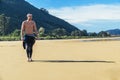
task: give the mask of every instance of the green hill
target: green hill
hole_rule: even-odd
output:
[[[26,15],[27,13],[31,13],[33,14],[33,18],[36,22],[38,28],[40,27],[44,27],[46,32],[47,33],[48,33],[54,30],[55,29],[59,28],[63,28],[69,33],[70,33],[74,30],[75,30],[79,29],[65,21],[50,14],[49,13],[46,9],[43,8],[39,9],[33,6],[24,0],[0,0],[0,15],[3,14],[8,18],[9,18],[9,22],[7,26],[7,28],[5,32],[8,33],[10,33],[16,29],[20,29],[21,27],[21,25],[22,21],[26,19]]]
[[[120,29],[113,29],[105,31],[112,35],[116,36],[120,36]]]

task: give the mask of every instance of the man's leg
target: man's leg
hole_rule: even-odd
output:
[[[30,50],[30,58],[32,61],[32,56],[33,50],[33,46],[35,42],[34,38],[31,39]]]
[[[30,46],[27,42],[26,44],[26,48],[27,58],[30,59]]]
[[[30,57],[32,60],[32,56],[33,50],[31,45],[30,50]]]

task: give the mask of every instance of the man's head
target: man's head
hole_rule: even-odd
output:
[[[28,13],[27,15],[27,19],[30,20],[32,20],[32,14]]]

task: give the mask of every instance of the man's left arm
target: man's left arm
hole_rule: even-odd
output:
[[[34,31],[38,38],[38,33],[35,21],[34,24]]]

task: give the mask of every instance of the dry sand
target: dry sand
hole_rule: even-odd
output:
[[[22,43],[21,41],[11,42],[0,42],[0,80],[120,80],[120,41],[106,41],[86,42],[80,42],[80,40],[46,40],[42,41],[36,41],[36,45],[35,43],[34,48],[33,58],[34,62],[27,62],[27,60],[25,52],[22,47]]]

